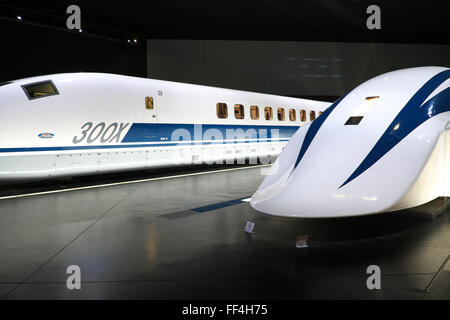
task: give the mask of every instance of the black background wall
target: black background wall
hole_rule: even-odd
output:
[[[119,1],[97,0],[0,0],[0,81],[4,81],[49,73],[88,71],[113,73],[162,79],[286,95],[314,97],[339,96],[370,77],[395,69],[424,65],[450,66],[450,26],[448,18],[450,4],[446,1],[382,0],[316,0],[302,1],[280,0],[257,0],[141,1],[137,0]],[[81,6],[83,33],[65,31],[66,7],[72,3]],[[382,30],[368,30],[366,26],[366,8],[374,3],[381,7]],[[138,37],[138,44],[127,43],[128,37]],[[147,56],[145,39],[152,39],[148,42],[149,50]],[[15,18],[19,14],[24,16],[22,22]]]
[[[361,83],[377,75],[398,69],[422,66],[450,66],[450,45],[422,44],[364,43],[332,42],[250,41],[184,40],[154,40],[148,40],[147,64],[149,77],[153,78],[245,90],[293,96],[332,100],[344,94]]]
[[[0,60],[0,81],[13,80],[38,75],[66,72],[90,71],[114,73],[146,77],[146,53],[145,45],[130,45],[125,42],[119,42],[98,37],[57,30],[52,28],[43,27],[21,23],[0,20],[1,39]]]

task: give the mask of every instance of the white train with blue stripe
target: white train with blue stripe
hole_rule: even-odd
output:
[[[400,210],[420,205],[442,196],[450,196],[450,69],[441,67],[421,67],[396,71],[381,75],[362,84],[334,103],[316,120],[300,128],[290,140],[250,202],[253,208],[267,214],[291,217],[336,217],[353,216]]]
[[[331,103],[165,81],[97,73],[73,73],[43,76],[7,82],[0,85],[0,182],[11,182],[27,180],[163,167],[188,164],[233,162],[237,160],[276,157],[300,125],[308,123],[328,107]]]

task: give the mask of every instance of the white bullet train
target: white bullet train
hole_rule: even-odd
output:
[[[328,107],[330,103],[165,81],[97,73],[74,73],[42,76],[8,82],[0,84],[0,183],[5,183],[59,177],[202,163],[222,163],[247,158],[251,159],[277,156],[290,138],[301,125],[309,123]]]
[[[399,210],[420,205],[439,197],[450,195],[450,88],[450,69],[441,67],[420,67],[396,71],[378,76],[362,84],[335,102],[316,120],[300,128],[291,139],[250,201],[252,207],[266,214],[290,217],[337,217],[354,216]]]

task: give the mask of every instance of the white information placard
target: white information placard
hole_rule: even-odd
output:
[[[245,228],[245,232],[252,234],[253,232],[254,226],[255,224],[253,222],[249,221],[247,221]]]

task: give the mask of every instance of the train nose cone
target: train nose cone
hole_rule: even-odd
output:
[[[296,181],[296,183],[288,182],[278,184],[262,190],[258,190],[252,197],[250,202],[252,207],[257,210],[272,215],[292,217],[302,216],[306,217],[309,216],[313,217],[319,215],[322,210],[317,206],[321,204],[321,201],[315,200],[322,195],[324,190],[324,184],[310,179],[306,179],[301,181]],[[296,193],[292,193],[293,189],[295,189]]]
[[[251,197],[250,204],[256,210],[271,215],[287,217],[319,218],[324,217],[339,217],[352,216],[372,213],[380,210],[379,196],[372,193],[363,193],[350,189],[339,189],[339,184],[342,179],[337,179],[331,173],[338,168],[332,168],[322,179],[313,177],[300,174],[294,174],[288,179],[259,190]],[[328,175],[329,179],[324,178]]]
[[[448,103],[450,91],[445,85],[450,77],[450,70],[445,68],[427,67],[401,70],[376,77],[359,86],[333,104],[319,117],[308,125],[302,126],[291,139],[277,160],[278,168],[274,167],[270,176],[266,177],[250,202],[254,209],[270,215],[301,217],[335,217],[354,216],[398,210],[424,203],[443,194],[440,178],[443,174],[438,164],[442,155],[439,139],[448,121],[445,116],[449,111]]]

